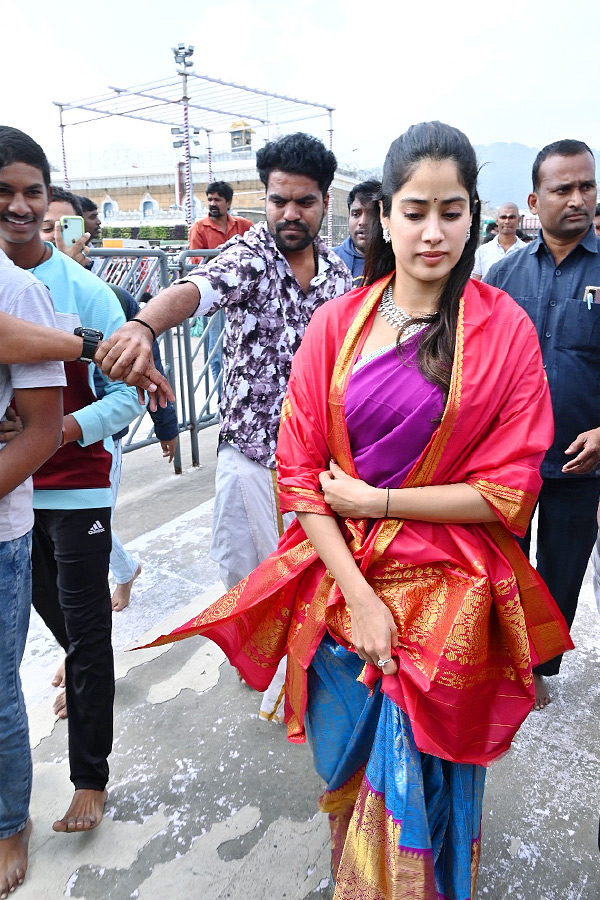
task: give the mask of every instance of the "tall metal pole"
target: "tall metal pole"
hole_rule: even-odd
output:
[[[194,205],[191,161],[189,115],[189,108],[188,85],[187,68],[192,66],[191,58],[194,50],[193,46],[181,43],[176,47],[172,48],[176,64],[182,67],[178,72],[182,78],[183,133],[183,142],[185,157],[185,182],[187,198],[186,209],[186,223],[190,229],[194,220]],[[182,146],[178,141],[174,146]]]
[[[329,247],[332,247],[333,243],[333,183],[329,189],[329,199],[327,217],[327,242]],[[329,113],[329,149],[333,152],[333,130],[332,111],[330,108]]]
[[[65,126],[63,122],[63,108],[62,104],[57,104],[59,107],[59,117],[61,137],[62,159],[63,164],[64,186],[66,190],[70,190],[70,184],[68,176],[66,155],[65,138]]]
[[[182,73],[182,78],[183,94],[182,98],[183,108],[183,123],[184,135],[183,135],[185,155],[185,178],[187,198],[186,209],[186,221],[189,229],[193,225],[194,219],[193,186],[192,180],[191,161],[190,135],[189,122],[189,99],[187,93],[187,71],[184,65]]]
[[[212,159],[212,155],[211,136],[210,130],[206,129],[207,141],[207,152],[208,174],[208,183],[211,183],[213,180]]]

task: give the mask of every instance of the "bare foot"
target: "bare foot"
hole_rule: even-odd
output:
[[[59,687],[64,688],[66,685],[65,676],[66,678],[65,665],[64,659],[63,661],[57,670],[51,682],[54,687]]]
[[[18,886],[23,884],[27,870],[28,858],[28,847],[32,829],[32,824],[30,819],[24,829],[17,834],[0,841],[0,899],[5,900]]]
[[[550,698],[544,677],[533,673],[535,692],[535,701],[534,708],[537,712],[543,709],[550,703]]]
[[[63,818],[55,821],[52,827],[55,832],[71,833],[91,830],[98,826],[102,820],[105,805],[108,795],[106,790],[102,791],[87,789],[80,789],[75,791],[69,808]]]
[[[62,690],[55,699],[53,706],[53,711],[56,716],[60,719],[67,719],[68,715],[66,697],[66,691]]]
[[[141,573],[142,569],[141,564],[139,564],[134,575],[128,582],[117,585],[111,599],[112,609],[114,611],[120,611],[129,605],[131,592],[133,584],[136,579]]]

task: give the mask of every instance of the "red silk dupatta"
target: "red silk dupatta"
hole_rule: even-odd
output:
[[[358,565],[399,626],[398,674],[382,677],[382,690],[409,715],[418,749],[452,761],[486,765],[505,752],[534,701],[532,666],[572,647],[565,622],[541,580],[511,536],[525,533],[541,484],[539,466],[552,438],[552,412],[537,337],[528,316],[505,294],[480,282],[469,282],[460,303],[451,385],[442,421],[401,487],[469,482],[499,514],[498,524],[455,525],[382,518],[369,529],[367,520],[337,520]],[[159,644],[201,633],[219,644],[246,681],[258,690],[266,689],[281,658],[287,652],[286,713],[289,740],[304,741],[303,719],[306,707],[306,671],[326,628],[340,644],[352,650],[350,616],[342,595],[296,520],[284,534],[277,550],[243,581],[189,623],[153,643]],[[277,453],[280,499],[282,510],[334,515],[322,498],[318,477],[333,457],[347,473],[356,477],[344,418],[344,396],[353,365],[364,343],[388,278],[329,302],[315,312],[296,357],[283,407]],[[374,686],[381,673],[366,666],[362,680]]]

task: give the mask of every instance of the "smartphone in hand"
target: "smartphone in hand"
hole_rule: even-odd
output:
[[[70,247],[85,234],[85,225],[83,217],[79,216],[61,216],[60,221],[61,233],[66,246]]]

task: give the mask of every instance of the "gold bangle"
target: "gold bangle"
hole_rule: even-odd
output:
[[[389,507],[390,493],[390,489],[389,487],[385,490],[387,490],[386,505],[384,518],[388,518]]]

